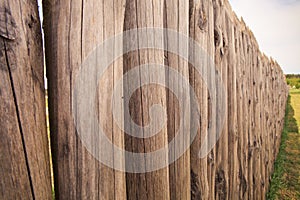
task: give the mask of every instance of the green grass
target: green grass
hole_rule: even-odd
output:
[[[292,95],[296,94],[300,94],[300,89],[290,89],[290,94]]]
[[[290,92],[290,95],[287,104],[286,108],[285,123],[284,129],[282,135],[281,144],[279,153],[275,162],[274,170],[271,181],[270,189],[267,195],[267,199],[290,200],[296,199],[294,200],[300,199],[300,137],[299,130],[296,119],[299,119],[300,115],[300,107],[299,103],[300,91],[295,90]]]
[[[294,109],[294,117],[296,120],[299,128],[300,126],[300,89],[293,89],[290,91],[291,97],[291,102],[292,106]]]

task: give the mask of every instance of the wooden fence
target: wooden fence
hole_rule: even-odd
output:
[[[56,199],[265,199],[274,162],[279,148],[288,92],[284,74],[277,63],[260,52],[255,38],[249,28],[233,12],[227,0],[166,1],[158,0],[91,0],[87,1],[67,0],[43,1],[46,54],[46,69],[48,81],[49,109],[55,193]],[[174,94],[168,89],[157,85],[140,86],[130,98],[129,110],[134,123],[145,127],[151,120],[149,108],[154,104],[159,103],[167,110],[167,124],[153,137],[140,139],[125,134],[115,122],[113,116],[111,94],[118,81],[128,72],[136,67],[142,70],[141,65],[149,63],[168,65],[188,80],[200,104],[200,126],[197,134],[191,145],[177,161],[161,169],[144,173],[126,173],[102,164],[87,148],[79,136],[74,122],[73,103],[73,88],[81,65],[96,47],[107,39],[124,31],[145,27],[168,28],[188,36],[198,43],[213,60],[222,80],[226,95],[226,114],[221,136],[214,148],[205,158],[199,159],[199,149],[205,138],[205,130],[211,126],[212,118],[218,118],[210,114],[214,108],[211,98],[219,97],[217,93],[208,91],[206,84],[189,62],[168,51],[148,49],[141,49],[129,52],[120,57],[106,70],[102,79],[98,82],[97,105],[98,121],[104,126],[105,134],[113,144],[128,151],[139,153],[151,152],[168,145],[180,128],[179,103]],[[0,162],[0,199],[51,199],[51,188],[47,136],[46,131],[42,44],[36,1],[20,2],[6,0],[0,7],[1,71],[0,100],[0,125],[1,129]],[[137,79],[155,80],[155,76],[163,76],[167,86],[175,84],[168,70],[145,76],[137,73]],[[178,88],[188,110],[193,109],[187,101],[191,93],[179,85],[172,85]],[[122,82],[123,92],[125,98],[132,82]],[[119,162],[126,166],[135,165],[124,157]],[[171,39],[163,37],[165,46],[170,45]],[[185,144],[179,141],[177,149],[183,149]],[[209,81],[215,82],[213,75],[208,72]],[[131,43],[138,43],[141,38],[134,38]],[[142,164],[147,168],[152,164],[146,161]],[[186,131],[184,136],[190,138],[190,132]],[[97,82],[92,72],[89,77]],[[190,130],[190,125],[185,124],[185,130]],[[154,40],[162,36],[156,35]],[[189,54],[194,55],[191,48]]]
[[[42,37],[40,27],[39,17],[36,2],[30,1],[1,0],[0,5],[0,131],[1,135],[0,144],[0,199],[51,199],[51,183],[48,141],[46,132],[44,76],[43,63]]]

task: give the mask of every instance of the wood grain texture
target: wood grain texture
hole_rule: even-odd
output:
[[[208,69],[204,67],[203,74],[199,74],[190,63],[189,70],[189,74],[190,84],[194,90],[196,96],[200,107],[200,127],[194,140],[191,146],[191,199],[207,199],[213,196],[212,189],[210,180],[212,179],[209,173],[209,163],[208,165],[209,158],[199,159],[199,154],[200,148],[204,141],[205,135],[207,133],[207,129],[209,125],[209,115],[208,98],[209,96],[207,87],[201,76],[207,76],[208,72],[207,71]],[[207,53],[207,55],[213,58],[214,54],[214,42],[213,33],[214,27],[213,8],[212,1],[190,1],[190,27],[189,31],[190,37],[202,47]],[[209,59],[200,60],[192,57],[196,61],[194,65],[203,66],[207,66]],[[190,52],[191,55],[198,56],[204,56],[202,55],[195,55],[195,52]]]
[[[40,24],[38,15],[37,2],[33,1],[0,1],[0,74],[1,78],[0,85],[0,125],[1,129],[0,160],[0,174],[1,178],[0,189],[0,199],[52,199],[50,170],[48,142],[46,130],[46,124],[43,56],[41,32]]]
[[[122,32],[125,14],[125,1],[82,1],[77,0],[75,1],[44,1],[43,6],[44,10],[47,71],[47,75],[49,82],[49,99],[50,121],[55,181],[55,191],[57,199],[123,199],[126,197],[125,174],[103,165],[89,153],[77,135],[72,113],[72,85],[83,61],[87,58],[89,54],[105,40],[114,35]],[[98,119],[101,124],[105,124],[105,128],[107,136],[113,143],[122,148],[124,145],[124,138],[119,130],[113,122],[112,113],[107,111],[111,105],[111,93],[115,82],[123,75],[123,60],[119,59],[109,67],[102,79],[98,83],[95,76],[91,76],[91,81],[98,85],[99,92],[98,101]],[[99,141],[93,138],[94,145],[99,145]]]
[[[183,109],[189,113],[190,107],[189,89],[183,87],[183,83],[178,82],[178,78],[171,76],[169,70],[166,73],[166,80],[167,88],[177,88],[178,94],[175,95],[168,89],[167,98],[168,122],[167,126],[168,130],[168,140],[169,142],[181,131],[185,133],[183,137],[177,139],[179,145],[170,150],[176,152],[182,151],[184,147],[185,137],[189,143],[190,131],[190,127],[189,120],[180,115],[180,109]],[[191,199],[190,170],[190,150],[188,149],[178,160],[169,166],[170,199]],[[189,5],[188,1],[172,1],[164,0],[165,7],[164,12],[164,28],[176,31],[188,37],[189,33]],[[165,39],[167,45],[165,48],[165,56],[164,63],[171,69],[175,69],[180,74],[188,80],[189,80],[189,73],[188,62],[179,56],[169,52],[169,45],[176,45],[178,49],[187,48],[189,44],[188,41],[177,41],[167,36]],[[186,122],[180,128],[180,121],[184,121]],[[178,106],[178,99],[182,100],[182,104]]]
[[[196,194],[200,195],[202,199],[265,199],[265,195],[268,190],[269,179],[272,173],[272,169],[279,147],[283,116],[286,101],[287,89],[284,76],[278,64],[271,59],[260,53],[257,42],[252,32],[246,25],[242,19],[238,19],[228,2],[226,1],[213,1],[214,31],[213,33],[215,42],[214,48],[215,54],[215,63],[216,67],[222,75],[223,82],[227,92],[228,120],[225,119],[225,128],[223,128],[223,133],[217,145],[208,158],[210,162],[212,158],[216,159],[216,167],[208,162],[207,168],[208,178],[203,178],[198,183],[196,178],[201,176],[194,173],[193,169],[197,169],[200,165],[193,157],[193,153],[195,148],[192,144],[191,153],[191,171],[192,197]],[[208,186],[201,194],[197,186],[202,184],[201,183]],[[195,85],[193,71],[190,71],[190,81],[191,85]],[[190,32],[190,37],[201,33],[201,29],[197,33]],[[193,14],[190,20],[190,27],[193,28]],[[208,100],[207,106],[208,114],[210,111],[210,105]],[[204,1],[198,1],[199,5],[204,4]],[[196,138],[194,143],[202,138]],[[191,8],[190,14],[195,11]],[[198,85],[195,90],[202,86]],[[213,184],[212,177],[215,177]],[[194,1],[189,4],[193,5]],[[208,115],[207,120],[211,117]]]
[[[50,121],[52,136],[56,198],[61,199],[233,199],[264,199],[266,194],[280,142],[280,137],[283,126],[284,112],[288,91],[283,73],[278,63],[262,54],[254,36],[243,20],[236,16],[227,0],[170,1],[166,0],[126,0],[101,1],[67,0],[44,1],[44,7],[47,67],[47,74],[49,81]],[[141,65],[151,63],[167,65],[171,68],[163,72],[156,71],[149,73],[139,73],[134,79],[153,81],[157,76],[164,77],[166,85],[179,88],[187,110],[192,109],[187,102],[192,94],[170,77],[170,70],[175,69],[188,79],[197,97],[200,107],[199,128],[198,133],[190,148],[174,163],[160,170],[146,173],[123,173],[107,167],[97,161],[85,148],[77,136],[72,117],[72,84],[81,64],[98,44],[115,34],[134,29],[147,27],[168,28],[189,36],[203,48],[208,57],[201,60],[196,58],[198,65],[208,65],[208,58],[213,60],[216,68],[221,76],[226,95],[216,102],[226,100],[226,115],[221,138],[208,156],[202,159],[198,157],[200,148],[206,137],[207,129],[211,128],[212,119],[219,119],[212,114],[215,108],[217,115],[221,109],[213,104],[212,98],[220,97],[215,90],[209,91],[201,76],[191,64],[166,50],[142,49],[128,52],[111,65],[105,73],[105,78],[98,82],[98,111],[100,123],[104,125],[108,137],[115,145],[128,151],[142,153],[151,152],[167,145],[175,136],[178,129],[184,128],[188,138],[191,124],[179,127],[180,118],[177,97],[167,88],[155,84],[140,87],[132,94],[128,93],[133,80],[123,82],[123,97],[130,97],[129,108],[132,120],[140,126],[145,126],[152,122],[149,111],[150,107],[158,103],[166,109],[168,121],[158,134],[149,138],[137,138],[125,133],[114,123],[111,111],[110,95],[117,81],[130,70],[136,68],[141,72]],[[165,49],[173,42],[178,43],[178,49],[182,44],[165,35],[143,37],[139,35],[131,41],[123,41],[128,45],[139,45],[140,40],[164,42]],[[204,72],[210,86],[216,83],[214,68],[207,68]],[[6,40],[14,40],[14,33],[0,27],[0,32]],[[126,167],[136,167],[133,161],[126,158],[122,161]],[[203,55],[196,55],[191,48],[189,55],[203,58]],[[151,165],[145,160],[141,164],[146,169]],[[180,144],[175,150],[181,149],[184,143]],[[97,81],[91,72],[91,80]],[[154,125],[159,125],[155,118]],[[162,36],[164,41],[157,40]],[[166,163],[169,155],[165,155]],[[130,131],[136,130],[129,126]]]
[[[168,166],[159,170],[145,173],[126,173],[127,193],[127,199],[170,199],[169,186],[169,171]],[[164,22],[164,1],[160,0],[140,1],[130,0],[126,2],[125,21],[124,31],[136,28],[146,28],[148,27],[163,28]],[[131,116],[136,123],[142,126],[146,126],[150,123],[154,128],[158,126],[158,122],[154,119],[150,119],[149,110],[154,104],[160,104],[166,111],[167,105],[167,94],[165,88],[155,84],[140,87],[131,98],[132,99],[130,107]],[[144,138],[138,139],[127,135],[125,144],[127,149],[132,152],[145,153],[152,152],[166,146],[168,142],[168,137],[167,126],[165,125],[155,136],[148,138]],[[164,65],[164,51],[155,49],[140,49],[129,53],[124,56],[125,63],[124,68],[124,72],[127,72],[135,67],[141,70],[141,65],[150,64]],[[140,45],[140,43],[145,42],[149,43],[152,40],[156,42],[164,42],[158,38],[163,38],[162,32],[157,34],[150,34],[142,40],[142,36],[138,34],[138,39],[131,42]],[[165,78],[165,74],[161,74],[153,69],[148,68],[148,73],[146,74],[141,73],[137,78],[139,80],[144,79],[150,82],[154,81],[157,76]],[[143,163],[139,163],[147,170],[151,164],[152,160],[148,161],[145,159]],[[127,91],[130,87],[130,82],[128,83],[124,83],[124,95],[131,95]],[[126,160],[126,165],[134,165],[135,163],[129,160]],[[162,162],[168,162],[168,155],[166,154]],[[130,129],[133,133],[136,130]]]
[[[223,2],[216,1],[214,2],[215,6],[214,19],[215,23],[214,27],[215,43],[215,65],[222,75],[222,83],[227,95],[229,91],[228,84],[228,69],[231,64],[229,63],[230,59],[230,55],[228,52],[233,50],[229,49],[229,45],[233,42],[228,27],[230,28],[231,24],[230,18],[228,18],[228,15],[225,11]],[[229,164],[228,159],[229,157],[227,149],[228,149],[228,116],[225,116],[224,123],[223,131],[220,140],[217,144],[216,148],[216,164],[215,185],[216,190],[215,193],[215,199],[224,199],[228,198],[229,192],[228,193],[229,181],[228,177],[229,175]],[[228,101],[226,96],[219,100],[221,101]],[[226,114],[228,111],[228,107],[226,107]]]

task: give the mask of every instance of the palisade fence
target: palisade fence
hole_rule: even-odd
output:
[[[288,91],[284,74],[277,63],[260,52],[258,45],[252,33],[242,20],[238,19],[227,0],[170,1],[166,0],[77,0],[43,0],[46,66],[48,83],[51,147],[54,172],[55,199],[265,199],[275,159],[279,149]],[[46,125],[43,67],[42,39],[36,1],[3,0],[0,5],[0,70],[1,81],[0,90],[0,125],[1,129],[0,152],[0,199],[51,199],[51,180]]]

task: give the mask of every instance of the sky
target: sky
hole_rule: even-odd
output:
[[[233,9],[239,18],[241,15],[246,23],[253,32],[259,44],[260,50],[270,57],[274,58],[280,65],[285,73],[296,73],[300,74],[300,0],[229,0]]]

